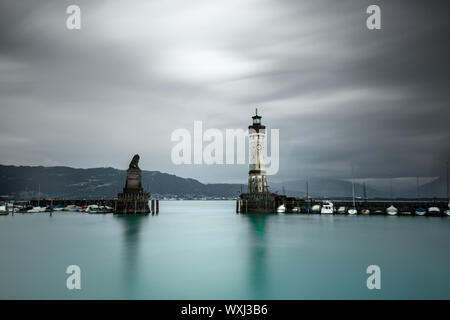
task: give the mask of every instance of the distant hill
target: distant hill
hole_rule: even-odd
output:
[[[38,190],[40,186],[41,197],[63,199],[91,199],[114,198],[123,189],[126,177],[126,171],[110,168],[77,169],[68,167],[52,167],[8,166],[0,165],[0,196],[9,196],[16,199],[30,199],[38,197]],[[153,197],[195,198],[229,198],[238,197],[240,190],[240,184],[204,184],[194,179],[187,179],[157,171],[142,171],[142,181],[144,189],[149,188]]]
[[[419,187],[419,196],[422,197],[426,197],[430,198],[434,197],[441,198],[446,198],[447,196],[447,182],[446,177],[441,177],[429,183],[423,185]],[[411,193],[415,192],[411,189]]]
[[[110,168],[77,169],[68,167],[16,166],[10,166],[0,165],[0,196],[18,199],[36,199],[38,195],[38,188],[40,184],[41,198],[76,199],[113,199],[123,189],[127,171]],[[182,178],[175,175],[154,171],[142,171],[142,181],[144,189],[149,189],[154,198],[173,198],[194,199],[205,198],[209,199],[226,198],[237,198],[240,192],[240,184],[204,184],[194,179]],[[309,193],[311,198],[350,198],[352,194],[351,182],[342,180],[311,178],[309,182]],[[306,191],[305,180],[288,181],[283,183],[272,183],[269,176],[269,191],[282,194],[283,185],[287,196],[305,197]],[[421,197],[445,197],[446,189],[446,179],[442,177],[419,187],[419,193]],[[366,185],[366,193],[369,198],[386,198],[390,197],[388,188],[378,189]],[[417,193],[417,188],[403,188],[395,187],[394,197],[415,197]],[[355,196],[363,198],[363,185],[355,183]],[[243,185],[243,191],[247,191],[247,186]]]

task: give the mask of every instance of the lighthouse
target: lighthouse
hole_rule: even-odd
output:
[[[266,174],[265,167],[264,149],[265,147],[265,126],[261,124],[261,119],[262,117],[258,115],[258,111],[256,108],[255,114],[252,118],[253,120],[252,124],[248,127],[249,131],[249,148],[250,154],[249,158],[250,162],[249,167],[248,194],[262,193],[267,193],[268,191]]]
[[[266,127],[261,122],[261,117],[256,109],[255,114],[252,118],[252,124],[248,127],[249,133],[249,158],[248,189],[247,193],[241,193],[240,198],[236,204],[236,213],[272,213],[277,212],[277,208],[285,202],[286,196],[269,192],[267,182],[265,163],[265,151]]]

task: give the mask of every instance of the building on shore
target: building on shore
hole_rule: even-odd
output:
[[[150,193],[144,191],[142,187],[142,175],[141,170],[138,165],[139,159],[139,155],[135,155],[132,160],[127,171],[127,175],[125,187],[123,190],[123,192],[118,194],[118,198],[116,202],[115,207],[114,213],[119,214],[146,214],[150,213],[149,203]]]

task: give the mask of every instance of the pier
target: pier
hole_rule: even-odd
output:
[[[47,212],[53,211],[55,207],[65,208],[72,206],[80,208],[76,210],[61,210],[64,211],[81,211],[91,206],[97,206],[111,209],[103,209],[104,213],[116,213],[118,199],[92,199],[88,200],[82,199],[71,200],[59,199],[38,199],[40,200],[18,201],[14,201],[14,205],[20,206],[25,208],[29,208],[38,207],[47,208]],[[146,213],[159,214],[159,199],[151,199],[153,200],[148,200],[147,207],[152,208]],[[129,212],[130,215],[135,212]]]
[[[304,199],[300,198],[290,197],[269,192],[266,174],[264,157],[265,135],[266,128],[261,122],[261,117],[256,109],[255,115],[252,118],[252,124],[248,127],[249,133],[250,162],[248,176],[248,189],[246,194],[241,192],[240,199],[236,201],[236,213],[315,213],[332,214],[336,213],[347,214],[370,214],[409,215],[450,216],[450,204],[448,199],[426,201],[412,200],[390,200],[386,201],[380,200],[366,200],[355,199],[355,191],[352,177],[352,190],[353,196],[352,200],[318,200],[310,199],[308,191]],[[447,181],[447,195],[449,194],[448,179]],[[447,178],[448,176],[448,164],[447,166]]]
[[[316,200],[312,199],[308,200],[278,195],[273,197],[272,202],[266,204],[265,202],[254,200],[250,200],[245,196],[248,194],[243,194],[243,199],[236,200],[236,213],[276,213],[280,206],[284,207],[283,213],[312,214],[321,214],[321,209],[325,202],[333,204],[335,214],[348,214],[348,209],[355,208],[358,214],[381,215],[387,215],[387,209],[392,206],[398,210],[397,215],[419,215],[415,212],[420,209],[424,209],[424,213],[420,215],[433,216],[450,216],[450,203],[446,200],[398,200],[394,201],[386,200],[358,200],[353,204],[353,200]],[[429,208],[436,208],[440,211],[434,209],[429,213]],[[338,211],[342,208],[341,212]]]

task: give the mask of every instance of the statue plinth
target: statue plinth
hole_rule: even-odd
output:
[[[123,190],[124,193],[136,193],[142,191],[141,180],[141,171],[142,170],[138,169],[131,168],[127,170],[127,178],[125,187]]]
[[[118,194],[118,199],[116,203],[115,213],[120,214],[148,214],[150,211],[149,205],[150,193],[144,192],[141,181],[141,170],[138,166],[139,156],[135,155],[133,158],[127,171],[127,177],[125,185],[123,192]]]

